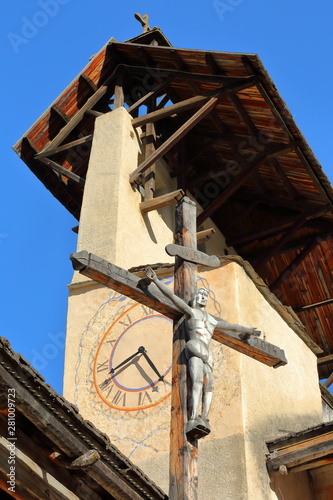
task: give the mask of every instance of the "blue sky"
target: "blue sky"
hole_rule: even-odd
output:
[[[134,17],[134,12],[149,13],[151,27],[159,26],[175,47],[238,52],[257,53],[261,59],[326,173],[332,182],[333,172],[331,157],[333,102],[330,95],[333,72],[331,58],[333,43],[333,3],[328,0],[246,0],[142,2],[113,2],[109,0],[14,0],[3,4],[0,20],[2,55],[2,129],[0,250],[2,266],[1,304],[2,308],[0,334],[8,339],[15,350],[23,354],[59,393],[62,389],[63,355],[67,305],[67,285],[71,280],[72,270],[68,255],[76,249],[76,236],[70,229],[78,223],[43,186],[11,149],[14,144],[88,62],[90,56],[97,52],[112,36],[121,42],[141,33],[141,27]]]

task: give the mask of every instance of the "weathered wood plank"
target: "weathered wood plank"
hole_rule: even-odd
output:
[[[189,262],[205,266],[212,267],[220,267],[220,259],[216,256],[212,256],[205,254],[205,253],[193,248],[190,248],[174,244],[168,244],[165,249],[169,256],[176,256]]]
[[[317,364],[318,366],[322,366],[330,364],[333,364],[333,354],[331,355],[330,355],[318,358],[317,360]],[[333,299],[332,300],[333,302]]]
[[[156,210],[165,206],[173,204],[180,200],[185,194],[183,190],[180,189],[143,202],[139,206],[141,212],[146,213],[153,210]]]
[[[61,144],[72,130],[75,128],[82,119],[85,112],[89,110],[104,96],[108,89],[107,85],[104,85],[97,90],[76,113],[64,127],[60,131],[52,141],[50,141],[43,151],[46,152],[53,149]]]
[[[187,340],[185,321],[174,321],[172,376],[171,427],[170,432],[170,472],[169,495],[170,500],[177,500],[181,499],[192,500],[198,500],[198,475],[197,466],[198,440],[187,436],[186,431],[188,419],[188,394],[190,381],[185,354],[185,347]],[[185,197],[177,204],[176,211],[175,237],[178,247],[196,251],[196,205],[189,198]],[[196,290],[196,265],[176,257],[175,272],[174,293],[188,303]]]
[[[126,110],[130,113],[130,114],[135,111],[142,105],[149,101],[149,100],[153,98],[155,99],[158,95],[158,94],[162,92],[164,88],[168,86],[172,80],[172,76],[168,78],[164,81],[156,86],[155,89],[149,92],[145,95],[143,96],[139,99]]]
[[[253,162],[245,162],[240,165],[241,169],[241,175],[239,174],[235,180],[231,182],[229,186],[223,191],[221,195],[214,199],[212,201],[197,218],[197,225],[199,226],[219,208],[250,178],[267,158],[285,153],[293,149],[293,144],[282,144],[276,145],[272,146],[268,146],[265,151],[257,155]]]
[[[269,456],[267,463],[268,470],[278,470],[281,465],[284,465],[288,468],[319,458],[332,453],[333,445],[333,432],[329,432],[329,433],[308,439],[302,442],[289,445],[281,449],[274,450]]]
[[[39,159],[48,156],[54,155],[80,145],[91,142],[93,137],[93,134],[91,134],[86,136],[66,144],[65,144],[53,149],[46,152],[44,151],[35,155],[35,159]]]
[[[123,85],[125,73],[124,72],[124,68],[120,67],[117,72],[116,81],[116,83],[114,89],[114,109],[116,109],[123,106],[124,104],[124,94]]]
[[[200,106],[208,101],[212,96],[196,96],[185,100],[178,102],[167,107],[146,114],[133,119],[132,124],[133,127],[140,127],[148,123],[152,123],[169,116],[189,110]]]
[[[77,183],[83,187],[85,184],[85,180],[76,174],[68,170],[52,160],[48,158],[43,157],[38,160],[45,165],[47,167],[59,173],[65,177],[72,180]]]
[[[129,179],[131,183],[135,183],[138,179],[149,167],[155,163],[186,135],[194,126],[198,123],[216,106],[218,102],[218,98],[212,98],[198,111],[188,120],[168,139],[152,154],[135,170],[131,173]]]
[[[219,88],[205,95],[198,95],[188,99],[181,101],[162,109],[157,110],[132,120],[133,127],[139,127],[149,122],[153,122],[171,115],[186,111],[195,107],[205,104],[208,100],[221,94],[228,95],[243,89],[249,86],[253,86],[254,82],[252,78],[248,79],[247,78],[228,86]]]
[[[16,411],[20,412],[54,443],[54,446],[60,450],[66,455],[75,459],[90,450],[86,443],[81,439],[64,424],[59,421],[52,413],[45,410],[45,406],[27,390],[10,374],[0,364],[0,390],[7,392],[8,387],[14,388],[16,397]],[[112,468],[107,466],[101,459],[86,469],[86,474],[90,476],[117,500],[142,500],[142,496],[137,493],[134,488],[130,487],[124,478],[117,474]]]
[[[209,229],[208,229],[197,232],[197,244],[201,244],[205,242],[211,238],[216,233],[215,229],[211,228]]]
[[[77,498],[75,495],[60,483],[56,487],[55,480],[53,483],[42,477],[42,472],[37,464],[25,462],[19,451],[19,448],[16,448],[15,465],[15,479],[12,484],[15,485],[15,498],[24,498],[34,500],[44,500],[47,498],[52,498],[52,500],[68,500]],[[6,482],[10,480],[8,462],[10,446],[13,446],[13,442],[8,441],[0,436],[0,482],[5,481],[7,488],[13,485]]]
[[[98,257],[85,251],[71,254],[71,258],[74,269],[87,277],[135,300],[154,309],[164,315],[176,320],[181,317],[181,312],[153,285],[147,286],[145,280],[139,278],[133,274]],[[258,337],[251,336],[248,340],[241,340],[235,332],[216,328],[213,338],[218,341],[269,366],[276,367],[285,365],[287,361],[283,350],[276,346]]]

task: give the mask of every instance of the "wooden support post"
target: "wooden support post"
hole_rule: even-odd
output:
[[[116,82],[114,92],[114,109],[116,109],[123,106],[124,104],[124,93],[123,89],[124,73],[124,68],[120,68],[116,78]]]
[[[155,164],[152,164],[146,171],[144,181],[145,197],[144,195],[145,201],[151,200],[154,198],[155,188]],[[149,158],[155,151],[155,141],[156,137],[155,130],[155,124],[152,122],[146,124],[145,149],[145,159]],[[148,112],[151,112],[155,110],[155,99],[152,99],[148,106]]]
[[[188,439],[186,435],[186,424],[188,419],[187,408],[187,381],[188,377],[186,361],[184,352],[186,341],[186,332],[184,318],[174,322],[173,355],[173,386],[171,408],[170,478],[169,493],[170,500],[197,500],[198,496],[197,457],[197,439]],[[176,210],[176,226],[175,239],[176,244],[196,249],[196,204],[185,197],[178,204]],[[176,257],[174,291],[181,298],[188,303],[196,289],[196,265]]]

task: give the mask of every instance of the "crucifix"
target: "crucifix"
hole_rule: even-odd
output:
[[[173,359],[170,444],[170,472],[169,495],[170,500],[198,500],[198,485],[197,462],[198,440],[210,432],[208,415],[212,394],[212,358],[208,347],[211,337],[230,347],[273,367],[284,366],[287,362],[282,349],[259,338],[261,334],[256,329],[231,324],[206,312],[207,291],[196,288],[196,268],[198,264],[215,267],[219,265],[219,259],[205,254],[197,250],[196,235],[196,204],[184,196],[177,204],[176,211],[175,244],[166,246],[167,253],[175,256],[174,293],[164,287],[150,268],[146,269],[146,278],[141,279],[125,270],[85,251],[72,254],[71,258],[74,268],[82,274],[151,308],[169,317],[174,320],[173,350]],[[199,414],[201,399],[203,408]]]

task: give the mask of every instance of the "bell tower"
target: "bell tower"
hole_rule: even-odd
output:
[[[93,422],[123,452],[167,492],[169,480],[170,421],[172,377],[173,310],[139,300],[145,278],[144,269],[149,264],[167,289],[174,289],[174,258],[165,252],[165,247],[175,243],[175,205],[186,197],[196,208],[195,251],[218,256],[219,266],[213,269],[204,262],[194,262],[197,268],[197,285],[208,289],[207,313],[228,322],[256,328],[263,332],[256,342],[221,331],[214,332],[211,348],[214,359],[214,394],[210,417],[211,434],[200,441],[199,470],[199,498],[220,499],[246,498],[267,500],[278,491],[294,491],[306,498],[311,488],[306,472],[301,483],[290,477],[287,485],[272,482],[265,463],[266,444],[290,429],[296,432],[322,422],[321,399],[316,362],[324,347],[312,326],[315,318],[306,310],[296,268],[309,278],[309,269],[313,269],[308,298],[315,304],[323,299],[313,283],[328,271],[330,262],[317,257],[328,250],[329,238],[320,237],[323,229],[333,224],[331,211],[332,197],[320,170],[264,67],[257,55],[174,48],[159,28],[150,29],[147,17],[136,14],[144,33],[126,42],[109,41],[14,147],[16,151],[54,195],[79,221],[76,254],[89,255],[88,261],[75,271],[69,289],[64,385],[64,396],[76,405],[84,418]],[[326,320],[318,316],[324,336],[329,334]],[[298,307],[298,315],[282,303]],[[285,351],[287,365],[278,348]],[[321,367],[321,377],[328,367]]]

